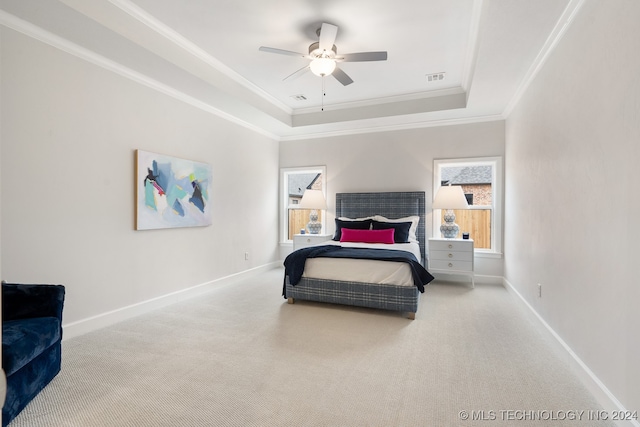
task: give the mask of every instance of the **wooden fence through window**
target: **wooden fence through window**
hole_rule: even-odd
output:
[[[487,209],[467,209],[463,210],[454,210],[456,218],[455,223],[459,225],[461,231],[457,238],[462,238],[462,233],[467,231],[470,235],[470,238],[474,240],[474,248],[489,249],[491,248],[491,210]],[[441,216],[441,222],[444,223],[444,220]],[[442,216],[444,216],[444,208],[442,211]]]
[[[491,210],[485,209],[469,209],[467,210],[455,210],[456,222],[460,228],[460,233],[458,238],[461,238],[464,231],[470,233],[470,238],[474,240],[474,247],[477,249],[491,249]],[[301,229],[306,229],[306,226],[309,221],[310,210],[306,209],[289,209],[289,229],[288,236],[291,241],[294,234],[299,234]],[[322,211],[318,211],[318,221],[322,222]],[[325,233],[328,231],[324,227],[321,233]],[[441,218],[443,224],[445,220]],[[444,215],[444,209],[441,214]]]
[[[299,234],[301,229],[305,229],[307,233],[306,226],[309,221],[310,210],[306,209],[289,209],[289,231],[288,235],[290,240],[293,240],[293,234]],[[322,211],[318,209],[318,221],[322,223]],[[327,232],[324,228],[321,231],[323,234]]]

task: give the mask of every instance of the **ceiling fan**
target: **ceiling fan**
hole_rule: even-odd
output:
[[[284,80],[299,76],[310,70],[316,75],[321,77],[332,75],[342,84],[346,86],[354,82],[342,69],[337,66],[337,62],[354,62],[377,61],[383,61],[387,59],[387,51],[350,53],[338,55],[336,46],[334,44],[336,38],[338,27],[327,23],[323,23],[320,29],[316,30],[320,40],[311,44],[308,49],[308,54],[304,54],[296,52],[263,46],[259,48],[260,51],[285,55],[303,57],[311,60],[310,64],[298,70],[285,78]]]

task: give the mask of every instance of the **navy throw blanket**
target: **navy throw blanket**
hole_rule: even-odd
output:
[[[299,282],[302,276],[307,258],[327,257],[336,258],[365,259],[400,262],[405,262],[410,266],[414,283],[420,292],[424,293],[424,285],[430,283],[434,278],[418,261],[412,253],[400,250],[344,247],[333,245],[324,245],[304,248],[292,252],[284,261],[285,271],[285,282],[288,275],[289,283],[294,286]]]

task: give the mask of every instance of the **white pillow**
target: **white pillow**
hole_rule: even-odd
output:
[[[418,242],[417,235],[416,233],[420,219],[420,216],[411,216],[402,218],[394,219],[389,219],[380,215],[376,215],[372,218],[376,221],[383,222],[397,223],[404,222],[410,222],[412,223],[409,230],[409,241],[414,242]]]
[[[360,221],[367,220],[371,219],[372,220],[376,218],[373,216],[368,216],[370,217],[356,218],[340,217],[337,219],[344,221]]]

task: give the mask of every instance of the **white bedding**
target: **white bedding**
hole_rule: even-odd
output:
[[[306,260],[303,277],[332,280],[362,282],[380,284],[390,284],[402,286],[414,286],[410,267],[405,262],[380,261],[364,259],[320,258],[310,258]],[[417,260],[421,259],[420,249],[418,243],[382,244],[356,243],[329,241],[318,245],[331,244],[346,247],[376,248],[407,251],[413,253]]]

